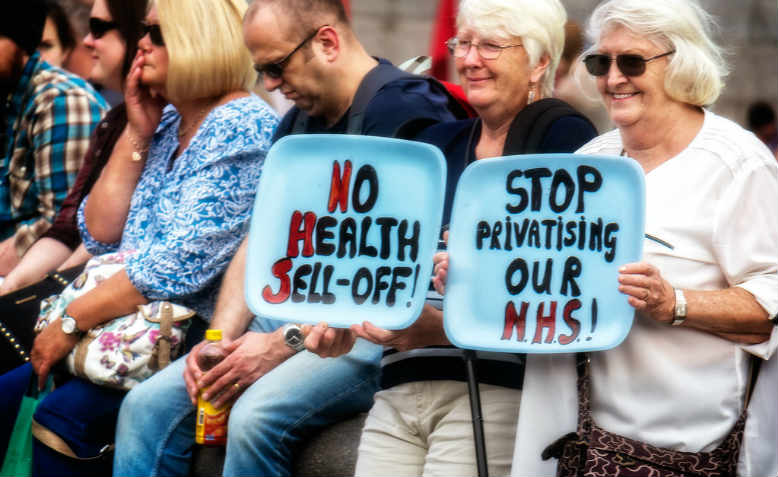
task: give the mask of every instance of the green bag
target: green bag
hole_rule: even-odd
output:
[[[22,399],[20,406],[0,473],[0,477],[30,477],[32,468],[32,434],[31,427],[33,416],[38,404],[51,390],[53,383],[52,377],[49,376],[43,391],[39,391],[37,385],[37,376],[33,372],[25,395]]]

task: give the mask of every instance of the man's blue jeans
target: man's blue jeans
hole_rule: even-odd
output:
[[[232,408],[228,426],[228,440],[223,476],[261,475],[270,476],[290,475],[291,471],[292,450],[299,441],[316,430],[341,420],[355,413],[367,411],[378,388],[381,347],[359,339],[351,352],[343,357],[323,359],[307,351],[298,353],[248,387]],[[146,476],[184,476],[189,474],[195,429],[194,409],[187,394],[183,377],[186,357],[182,357],[148,380],[135,387],[126,397],[121,408],[117,430],[114,475],[123,477]],[[275,327],[268,320],[256,319],[252,322],[251,331],[271,331]]]

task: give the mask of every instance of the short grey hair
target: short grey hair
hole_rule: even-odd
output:
[[[614,28],[621,26],[668,51],[676,51],[670,57],[664,80],[665,92],[676,101],[697,106],[706,106],[714,103],[721,93],[728,70],[723,51],[712,39],[712,32],[717,26],[713,18],[694,0],[609,0],[600,4],[593,12],[587,28],[587,37],[594,44],[582,56],[597,50],[602,35]]]
[[[550,57],[549,65],[540,81],[540,89],[543,96],[550,97],[553,92],[555,74],[564,47],[565,35],[564,28],[567,18],[567,13],[559,0],[461,0],[457,17],[457,28],[472,28],[477,34],[487,37],[496,37],[507,40],[520,38],[529,59],[529,67],[534,68],[545,53]]]

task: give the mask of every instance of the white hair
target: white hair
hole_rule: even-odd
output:
[[[559,0],[461,0],[457,17],[457,28],[470,28],[481,36],[502,38],[508,40],[519,37],[529,58],[529,68],[534,68],[546,53],[549,57],[549,65],[540,81],[540,89],[543,96],[550,97],[553,92],[555,74],[564,47],[565,35],[564,28],[567,18],[566,12]]]
[[[677,101],[698,106],[713,104],[721,93],[728,70],[722,49],[712,39],[712,31],[716,26],[714,19],[694,0],[609,0],[600,4],[593,12],[587,28],[587,37],[594,45],[581,56],[597,50],[602,35],[615,28],[620,26],[668,51],[676,51],[669,58],[664,84],[666,93]]]

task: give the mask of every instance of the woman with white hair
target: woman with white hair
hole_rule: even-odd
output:
[[[706,108],[718,98],[726,71],[720,48],[710,39],[711,17],[693,0],[612,0],[602,3],[591,15],[588,34],[594,45],[583,56],[616,129],[593,140],[578,153],[632,156],[642,167],[646,178],[646,232],[662,241],[645,241],[643,261],[620,267],[619,288],[636,312],[633,328],[623,343],[614,349],[590,354],[590,364],[579,359],[579,387],[576,391],[576,367],[571,356],[535,356],[528,359],[513,475],[553,475],[558,460],[540,461],[542,450],[562,435],[579,429],[549,448],[546,457],[561,457],[558,475],[590,475],[648,475],[650,467],[660,460],[666,475],[735,475],[776,475],[775,456],[776,413],[774,399],[766,415],[752,405],[745,426],[745,445],[740,452],[745,403],[752,364],[770,358],[778,345],[778,334],[770,320],[778,311],[778,168],[771,154],[754,135]],[[621,443],[621,455],[599,450],[600,463],[589,454],[577,464],[568,458],[591,444],[611,450]],[[585,425],[598,426],[610,435],[606,440],[588,432]],[[759,426],[768,433],[757,438]],[[552,388],[555,399],[547,399]],[[577,398],[582,404],[577,415]]]
[[[563,48],[566,13],[559,0],[463,0],[459,7],[456,36],[447,41],[468,101],[480,118],[441,124],[428,128],[416,139],[438,145],[446,155],[448,176],[443,224],[448,224],[456,184],[465,167],[473,161],[510,154],[572,152],[597,134],[589,121],[563,102],[544,99],[551,95],[556,70]],[[382,390],[375,395],[375,402],[367,418],[360,443],[356,475],[476,475],[476,459],[466,374],[461,352],[451,347],[442,327],[442,311],[428,303],[417,320],[408,329],[392,331],[380,329],[367,322],[345,331],[337,331],[321,325],[313,328],[306,341],[309,349],[324,356],[341,354],[352,347],[354,338],[361,337],[386,347],[382,364]],[[478,352],[477,358],[488,467],[490,475],[507,475],[510,469],[523,375],[523,359],[518,355]],[[562,114],[547,121],[547,126],[531,141],[528,132],[549,106],[562,108]],[[515,149],[517,143],[533,144]]]

